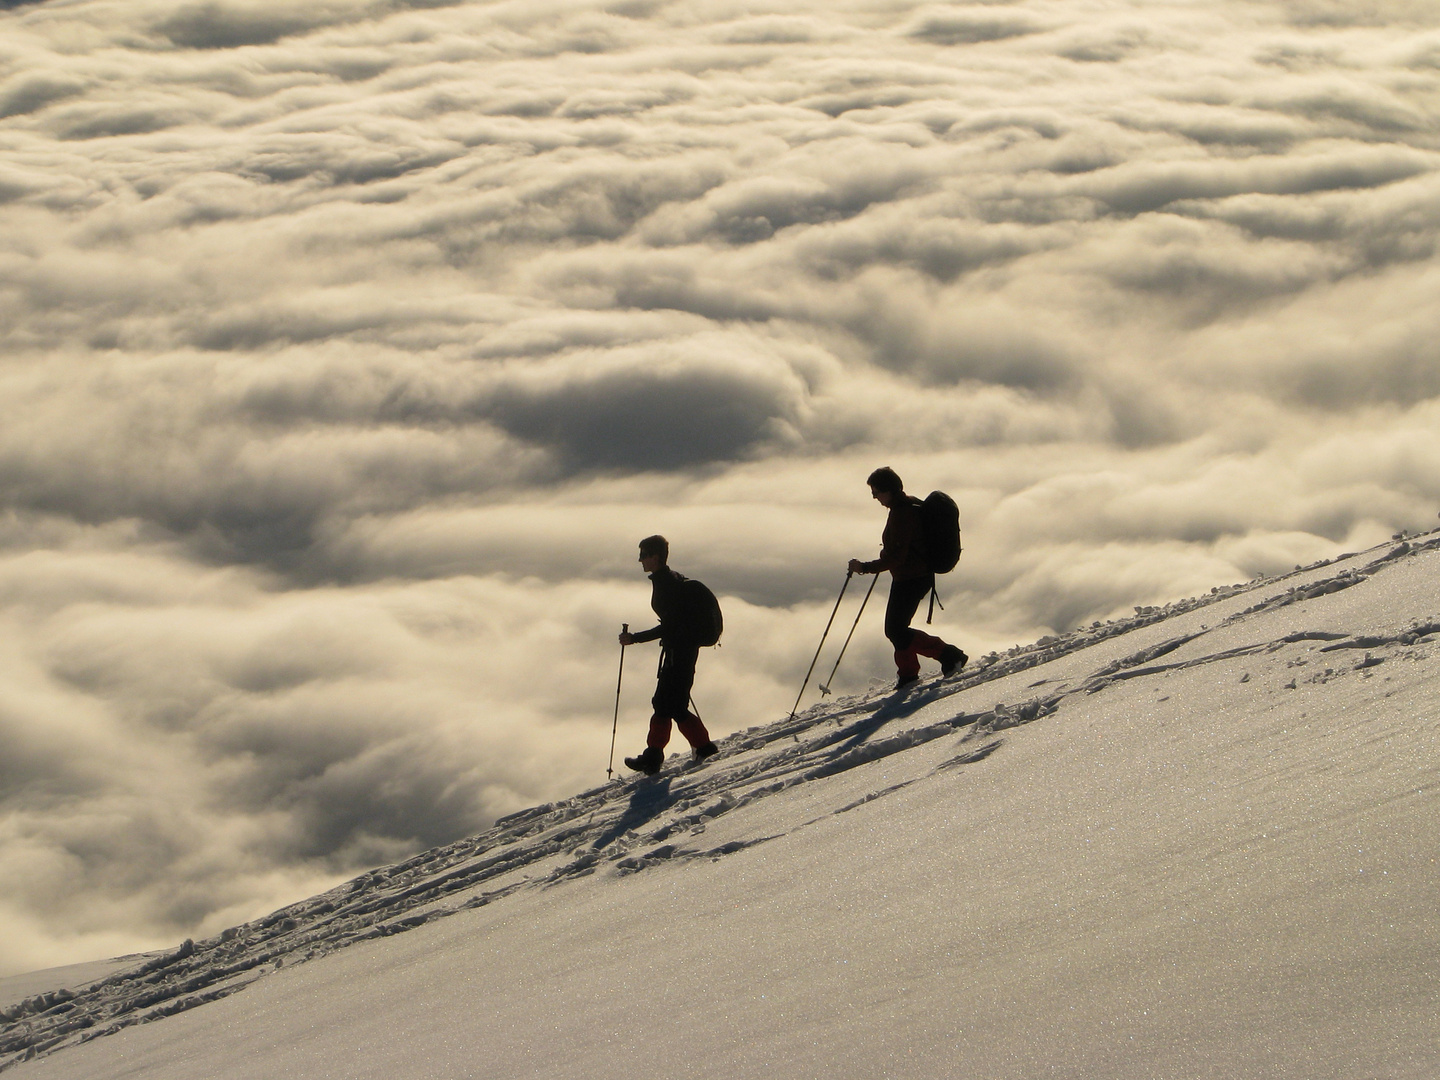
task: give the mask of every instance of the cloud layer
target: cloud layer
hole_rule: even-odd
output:
[[[1412,1],[1176,4],[1125,0],[747,5],[719,0],[458,3],[447,0],[54,0],[0,6],[0,640],[0,925],[0,970],[20,970],[209,933],[341,877],[603,779],[619,624],[649,618],[633,543],[656,530],[671,536],[676,564],[726,596],[726,647],[704,658],[696,698],[719,733],[787,709],[849,558],[873,553],[881,523],[862,481],[875,464],[892,463],[916,490],[949,489],[963,507],[967,554],[946,584],[945,632],[973,654],[1430,525],[1440,504],[1438,13]],[[886,675],[885,645],[863,627],[839,686]],[[638,740],[648,691],[637,660],[621,742]]]

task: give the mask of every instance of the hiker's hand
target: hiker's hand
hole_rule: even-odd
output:
[[[627,632],[622,632],[618,637],[619,643],[623,646],[627,646],[634,643],[635,639],[633,635]]]
[[[857,559],[851,559],[848,565],[848,569],[850,573],[854,574],[858,573],[863,574],[867,572],[864,568],[863,563]]]

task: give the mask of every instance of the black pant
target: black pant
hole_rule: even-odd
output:
[[[688,713],[698,654],[698,646],[693,644],[674,643],[663,645],[657,677],[657,686],[652,701],[652,707],[656,715],[674,719],[684,719]]]
[[[935,579],[931,572],[921,577],[903,580],[893,580],[886,609],[884,632],[896,650],[902,652],[910,648],[915,632],[910,625],[921,603],[934,587]]]

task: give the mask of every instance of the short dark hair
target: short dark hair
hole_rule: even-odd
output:
[[[886,466],[878,468],[871,473],[867,479],[867,483],[874,489],[894,494],[899,494],[904,490],[902,480],[896,472],[890,467]]]
[[[644,538],[639,544],[639,551],[642,556],[654,555],[659,557],[662,564],[668,563],[669,544],[665,537],[657,534]]]

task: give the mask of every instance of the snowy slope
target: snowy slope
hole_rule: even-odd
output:
[[[72,964],[45,970],[0,978],[0,1010],[22,1002],[26,999],[63,990],[72,992],[98,982],[113,974],[132,970],[159,954],[142,953],[109,959]]]
[[[192,943],[66,999],[36,998],[6,1012],[0,1058],[21,1078],[436,1077],[1432,1077],[1440,1073],[1440,583],[1440,540],[1434,534],[1037,644],[897,698],[877,691],[731,736],[708,766],[604,787],[511,817],[481,836],[416,857],[206,942]]]

